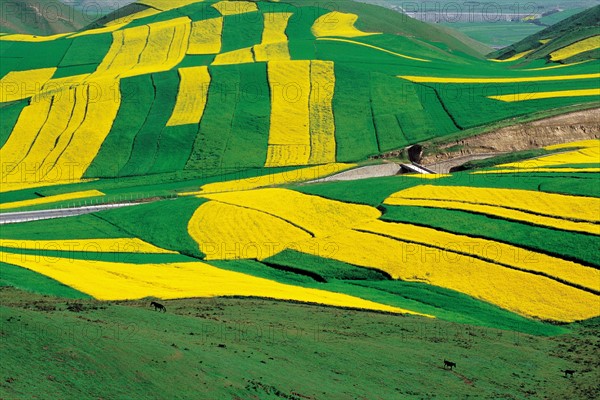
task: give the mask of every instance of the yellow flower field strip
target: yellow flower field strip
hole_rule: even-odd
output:
[[[161,11],[153,8],[149,8],[144,10],[115,19],[105,24],[106,27],[122,26],[126,25],[135,20],[155,15],[160,13]]]
[[[476,187],[421,185],[397,192],[386,199],[386,204],[391,204],[396,199],[434,200],[463,202],[469,204],[486,205],[518,210],[544,216],[590,222],[600,222],[600,216],[598,212],[600,208],[600,199],[596,198],[558,194],[516,189],[478,188]]]
[[[358,30],[354,25],[358,19],[358,15],[333,11],[321,16],[315,21],[311,29],[313,34],[316,38],[327,36],[356,37],[374,35],[380,33],[369,33]]]
[[[69,39],[85,36],[100,34],[113,32],[122,28],[126,26],[128,22],[122,23],[116,23],[105,26],[100,28],[92,29],[85,30],[77,33],[72,34],[68,36]]]
[[[556,229],[600,235],[600,225],[586,222],[575,222],[567,220],[537,215],[522,211],[494,206],[474,204],[457,201],[431,200],[421,200],[397,198],[389,198],[384,202],[389,205],[408,206],[427,207],[458,210],[496,216],[509,220],[514,220],[536,225],[551,227]],[[510,172],[514,174],[515,170],[505,170],[506,173]],[[499,171],[492,171],[496,173]]]
[[[310,136],[311,140],[309,164],[318,164],[331,163],[335,162],[336,157],[335,125],[332,104],[334,94],[335,80],[334,64],[330,61],[325,61],[313,60],[310,65],[311,83],[311,90],[309,102],[310,124]]]
[[[287,42],[288,39],[285,33],[289,20],[293,13],[264,13],[264,26],[262,35],[261,44],[266,44],[282,42]]]
[[[230,65],[250,63],[254,63],[254,56],[252,50],[253,49],[249,47],[235,50],[229,52],[221,53],[217,55],[211,65]]]
[[[44,164],[50,155],[50,162],[53,163],[57,160],[49,154],[53,152],[58,156],[69,142],[69,138],[78,127],[84,119],[88,93],[85,86],[79,86],[74,89],[68,90],[55,94],[52,100],[52,104],[45,123],[23,156],[17,159],[12,160],[15,164],[19,164],[30,170],[34,169],[37,179],[42,180],[43,174],[51,168],[53,164]]]
[[[289,48],[287,42],[281,42],[277,43],[262,44],[253,46],[252,50],[254,54],[256,62],[279,61],[290,60]]]
[[[266,167],[294,165],[304,165],[308,163],[310,156],[310,148],[311,140],[310,131],[309,100],[311,88],[310,75],[310,61],[270,61],[267,66],[271,101],[270,129],[268,143],[268,153]],[[272,146],[289,146],[295,146],[288,151],[282,148]],[[302,158],[294,157],[294,154],[302,154]]]
[[[504,95],[492,96],[488,96],[488,98],[506,102],[516,102],[533,100],[554,98],[577,97],[600,96],[600,88],[595,88],[593,89],[567,90],[561,91],[538,92],[530,93],[519,93]]]
[[[44,42],[51,41],[62,38],[71,34],[72,32],[67,33],[63,33],[52,35],[45,36],[43,35],[16,34],[11,34],[0,36],[0,41],[6,41],[29,42]]]
[[[0,210],[15,208],[27,207],[53,203],[71,200],[86,199],[84,198],[97,197],[104,196],[104,193],[96,190],[90,190],[86,191],[75,192],[32,199],[3,203],[0,204]]]
[[[221,40],[223,25],[223,18],[219,17],[192,22],[190,38],[187,53],[195,55],[208,54],[216,54],[220,52],[221,48]]]
[[[69,92],[68,90],[71,89],[87,80],[92,74],[81,74],[79,75],[75,75],[59,78],[54,78],[47,81],[41,88],[39,92],[32,99],[32,101],[38,101],[40,96],[50,96],[54,95],[59,96],[68,96]]]
[[[347,39],[335,38],[317,38],[317,40],[329,41],[349,43],[361,46],[370,48],[389,54],[399,57],[411,60],[423,62],[431,62],[431,60],[415,57],[409,56],[389,50],[376,46],[365,43]]]
[[[348,230],[329,237],[311,239],[308,245],[299,246],[299,251],[323,257],[322,250],[326,246],[335,246],[335,250],[328,253],[327,257],[355,265],[383,270],[394,278],[408,281],[423,282],[457,291],[528,317],[567,322],[591,318],[600,315],[598,304],[599,297],[591,293],[566,285],[545,277],[508,268],[466,256],[460,256],[430,247],[401,241],[373,234]]]
[[[452,176],[451,174],[426,174],[412,173],[410,174],[403,174],[402,177],[405,178],[412,178],[428,180],[432,180],[439,179]]]
[[[110,79],[92,81],[89,90],[84,118],[81,124],[73,133],[63,151],[57,158],[53,170],[45,174],[44,179],[51,179],[55,176],[61,175],[68,171],[71,175],[67,179],[80,180],[85,172],[83,168],[72,168],[71,165],[86,166],[91,164],[111,130],[121,104],[121,93],[114,85],[114,81]]]
[[[421,314],[343,294],[334,293],[323,290],[298,287],[240,273],[220,269],[201,262],[162,264],[132,264],[68,259],[48,260],[33,256],[25,257],[8,253],[0,253],[2,261],[25,268],[49,277],[100,300],[116,300],[139,299],[150,296],[166,299],[201,297],[236,296],[263,297],[320,304],[332,306],[345,307],[401,313]]]
[[[149,27],[146,25],[137,27],[120,30],[113,32],[113,40],[110,48],[103,60],[97,68],[93,76],[99,76],[105,74],[113,77],[117,77],[121,74],[131,69],[137,64],[140,57],[146,46],[150,31]]]
[[[104,238],[100,239],[38,240],[4,239],[0,239],[0,247],[19,249],[46,251],[77,252],[121,253],[169,254],[178,254],[176,252],[160,248],[137,238],[115,238],[113,239]]]
[[[544,147],[544,149],[549,150],[565,149],[576,148],[596,148],[600,146],[600,139],[591,139],[589,140],[585,140],[552,145]]]
[[[218,193],[203,195],[202,197],[271,214],[302,228],[316,236],[328,235],[334,232],[355,226],[364,222],[375,220],[381,216],[380,211],[373,207],[346,203],[305,194],[288,189],[272,188],[266,188],[247,191]]]
[[[61,93],[59,101],[55,95],[50,108],[51,98],[46,98],[29,106],[23,111],[22,116],[41,107],[44,112],[41,117],[37,115],[29,120],[20,117],[7,143],[0,151],[0,156],[15,168],[5,170],[2,179],[2,191],[16,190],[22,188],[78,181],[85,172],[84,166],[90,165],[110,131],[120,105],[120,93],[114,89],[114,81],[109,79],[94,82],[94,86],[80,85],[69,91],[71,97]],[[23,130],[28,133],[22,135]]]
[[[518,53],[509,58],[501,60],[499,59],[489,59],[490,61],[495,62],[502,62],[500,63],[507,62],[511,62],[516,61],[524,57],[528,54],[534,51],[535,50],[530,50],[524,52]]]
[[[333,164],[320,165],[316,166],[296,169],[290,171],[282,172],[259,176],[207,184],[202,186],[200,191],[187,193],[180,193],[180,195],[197,195],[201,196],[204,194],[225,192],[249,190],[263,187],[303,182],[309,181],[332,175],[357,166],[356,164],[333,163]]]
[[[569,151],[562,153],[554,154],[523,161],[498,165],[498,167],[509,168],[524,169],[528,170],[554,166],[578,164],[587,164],[600,163],[600,141],[595,140],[595,146],[586,147],[579,150]],[[558,147],[555,149],[559,149],[562,147]]]
[[[549,54],[552,61],[558,61],[563,60],[587,51],[595,50],[600,48],[600,34],[592,37],[582,40],[560,49]]]
[[[564,283],[589,289],[600,294],[600,270],[584,266],[579,264],[525,249],[491,240],[481,239],[439,231],[435,229],[400,223],[391,223],[380,221],[375,221],[364,224],[356,229],[389,236],[393,238],[437,248],[454,254],[470,256],[490,262],[515,268],[527,272],[541,273],[552,278],[557,278]]]
[[[545,81],[561,81],[600,78],[600,73],[592,73],[588,74],[566,75],[526,77],[502,78],[482,78],[452,77],[441,77],[419,76],[397,76],[400,78],[408,80],[417,83],[483,83],[511,83],[522,82]]]
[[[53,104],[49,114],[48,119],[32,146],[27,156],[23,161],[23,165],[33,165],[38,167],[38,179],[42,181],[55,166],[58,166],[59,174],[65,173],[58,164],[58,160],[66,151],[70,145],[75,133],[82,125],[87,116],[88,108],[88,104],[91,103],[89,86],[85,85],[80,85],[68,91],[69,96],[55,96]],[[56,101],[57,97],[61,100]]]
[[[191,28],[191,20],[187,17],[182,17],[176,19],[154,23],[149,25],[150,31],[145,48],[142,52],[139,61],[128,71],[121,74],[122,77],[128,77],[170,70],[174,68],[182,61],[185,56]]]
[[[176,103],[172,114],[166,126],[174,126],[188,124],[196,124],[200,122],[206,106],[209,87],[211,79],[207,66],[199,66],[197,67],[179,68],[180,83]]]
[[[253,51],[255,55],[256,61],[263,62],[267,61],[288,60],[290,59],[288,44],[288,39],[285,32],[291,13],[264,13],[264,27],[262,35],[261,44],[254,46]]]
[[[0,149],[0,158],[3,164],[0,188],[2,192],[18,189],[30,171],[24,169],[25,165],[19,163],[26,155],[32,144],[45,123],[49,113],[51,105],[51,98],[44,98],[39,101],[33,102],[24,108],[19,117],[11,134],[6,142]]]
[[[258,11],[258,8],[255,2],[247,1],[219,1],[211,6],[218,10],[220,14],[224,16],[241,14]]]
[[[55,66],[51,68],[47,68],[22,71],[12,71],[0,79],[0,102],[9,102],[23,99],[35,96],[41,89],[53,76],[57,69]]]
[[[562,64],[545,67],[534,68],[528,69],[523,69],[520,71],[540,71],[554,69],[570,67],[586,63],[592,61],[590,60],[585,60],[587,61],[583,61],[574,63],[566,64]]]
[[[261,211],[215,201],[211,201],[201,205],[196,211],[190,220],[188,226],[188,231],[190,235],[199,245],[200,250],[205,254],[207,260],[248,259],[257,259],[261,260],[272,256],[281,251],[290,244],[303,241],[312,237],[309,233],[280,218]]]
[[[138,0],[137,3],[141,4],[157,9],[161,11],[166,11],[184,6],[203,1],[201,0]]]

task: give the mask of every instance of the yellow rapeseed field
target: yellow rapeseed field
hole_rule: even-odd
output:
[[[480,204],[519,210],[531,213],[559,218],[592,222],[600,222],[600,215],[598,211],[600,207],[600,198],[596,198],[558,194],[516,189],[478,188],[476,187],[420,185],[392,194],[384,203],[393,204],[395,199],[418,199],[463,202],[471,204]]]
[[[476,204],[457,201],[429,200],[407,199],[398,197],[389,198],[384,202],[387,204],[396,205],[426,207],[450,209],[472,212],[496,216],[506,219],[520,221],[542,226],[546,226],[562,230],[566,230],[600,235],[600,225],[592,223],[582,222],[577,222],[556,218],[532,214],[530,213],[502,207]],[[510,172],[514,173],[514,170],[506,170],[507,173]]]
[[[0,36],[0,41],[10,41],[33,42],[42,42],[51,41],[62,38],[71,34],[72,33],[60,33],[58,34],[45,36],[41,35],[17,34],[9,34]]]
[[[563,75],[547,76],[500,78],[485,78],[449,77],[414,76],[407,75],[397,76],[400,78],[419,83],[468,83],[473,84],[482,83],[512,83],[523,82],[546,81],[562,81],[588,79],[600,78],[600,73],[592,73],[588,74]]]
[[[23,99],[34,96],[40,92],[42,88],[53,76],[57,69],[55,66],[51,68],[47,68],[22,71],[12,71],[10,72],[0,79],[0,102],[9,102]]]
[[[236,259],[265,259],[278,253],[290,245],[303,241],[311,237],[309,233],[270,213],[215,201],[211,201],[201,205],[189,221],[188,228],[190,235],[199,245],[200,250],[205,254],[207,260]]]
[[[241,14],[258,11],[258,8],[255,2],[247,1],[221,1],[211,5],[216,9],[224,16]]]
[[[379,221],[374,221],[362,225],[357,229],[386,235],[398,239],[421,244],[446,250],[448,257],[454,252],[458,258],[461,254],[475,257],[481,259],[510,266],[525,271],[541,272],[549,276],[558,278],[569,283],[597,291],[600,291],[600,271],[596,269],[579,264],[514,246],[490,240],[469,237],[436,230],[436,229],[400,223],[390,223]]]
[[[138,62],[131,68],[120,75],[126,77],[171,70],[179,64],[183,59],[186,53],[191,29],[191,20],[187,17],[180,18],[153,23],[148,25],[150,32],[147,39],[147,43],[141,54]]]
[[[0,205],[0,210],[15,208],[35,206],[40,205],[72,200],[76,200],[88,198],[93,197],[97,197],[104,196],[104,193],[96,190],[90,190],[86,191],[74,192],[63,194],[50,196],[37,198],[33,199],[2,203]]]
[[[191,31],[187,53],[190,54],[216,54],[220,52],[221,46],[221,38],[223,26],[223,17],[214,18],[192,22]]]
[[[335,125],[332,104],[334,94],[335,80],[334,63],[330,61],[325,61],[313,60],[310,65],[311,83],[311,92],[309,102],[310,124],[310,136],[311,140],[309,164],[318,164],[331,163],[335,162],[336,158]]]
[[[254,46],[253,50],[257,61],[290,60],[288,45],[288,39],[285,33],[291,13],[264,13],[264,27],[262,35],[261,44]]]
[[[237,64],[252,63],[255,61],[251,47],[244,48],[235,50],[229,52],[221,53],[217,55],[211,65],[230,65]]]
[[[488,98],[506,102],[516,102],[533,100],[553,98],[575,97],[579,97],[600,96],[600,88],[595,88],[591,89],[566,90],[560,91],[537,92],[529,93],[519,93],[504,95],[492,96],[488,96]]]
[[[264,13],[264,25],[261,43],[264,44],[284,42],[288,41],[285,31],[288,25],[289,18],[292,16],[292,13]]]
[[[558,61],[566,59],[587,51],[595,50],[600,48],[600,34],[592,37],[582,40],[560,49],[549,54],[552,61]]]
[[[176,252],[160,248],[137,238],[119,238],[109,239],[104,238],[100,239],[80,239],[58,240],[32,240],[10,239],[0,239],[0,247],[19,249],[50,251],[77,252],[123,253],[169,254],[176,254]]]
[[[109,132],[120,106],[120,93],[115,89],[113,79],[104,79],[87,83],[51,96],[41,98],[24,109],[7,142],[0,150],[0,156],[5,164],[11,167],[3,169],[2,184],[2,191],[7,191],[30,187],[79,181],[88,165],[92,162]]]
[[[534,50],[530,50],[524,52],[518,53],[509,58],[501,60],[497,59],[489,59],[490,61],[497,62],[511,62],[516,61],[522,58],[533,51]]]
[[[249,190],[262,187],[310,181],[334,174],[358,166],[354,164],[332,163],[332,164],[313,166],[314,167],[301,168],[288,171],[259,176],[207,184],[202,186],[200,192],[183,193],[180,195],[201,195],[211,193]]]
[[[370,206],[351,204],[305,194],[287,189],[271,188],[237,192],[229,192],[203,195],[202,197],[234,205],[261,211],[283,219],[312,233],[317,236],[329,235],[337,231],[352,227],[365,222],[377,219],[382,214],[375,208]]]
[[[48,259],[5,253],[0,253],[1,259],[8,263],[26,268],[49,277],[100,300],[115,300],[138,299],[151,296],[166,299],[199,297],[236,296],[252,296],[312,303],[335,306],[385,311],[397,313],[413,313],[413,312],[347,295],[289,285],[232,271],[223,270],[201,262],[162,264],[133,264],[67,259]]]
[[[150,30],[148,26],[138,26],[140,27],[129,28],[115,31],[112,35],[113,39],[112,44],[100,65],[96,68],[95,76],[102,74],[111,74],[114,78],[125,72],[130,70],[136,66],[140,57],[146,46]]]
[[[206,66],[182,68],[178,70],[180,78],[179,90],[175,107],[169,120],[166,126],[174,126],[186,124],[196,124],[200,122],[205,109],[211,77]]]
[[[36,166],[28,166],[21,163],[22,159],[26,156],[29,149],[37,135],[44,125],[50,109],[51,103],[51,98],[44,98],[30,104],[23,109],[11,134],[6,142],[0,149],[0,158],[3,164],[0,188],[2,192],[16,190],[30,186],[32,182],[39,182],[39,177]]]
[[[83,87],[87,89],[87,95],[85,99],[85,113],[80,125],[70,135],[68,143],[58,143],[65,149],[60,155],[52,154],[54,160],[54,167],[43,175],[43,179],[51,180],[58,176],[71,180],[77,180],[81,179],[85,171],[83,167],[91,164],[109,133],[119,110],[121,102],[120,92],[114,85],[114,81],[110,79],[104,79],[91,82]],[[72,172],[71,176],[63,176],[67,171]],[[81,102],[77,98],[75,108]],[[69,168],[75,164],[80,168]],[[47,163],[51,158],[49,157],[45,162]]]
[[[293,165],[305,165],[309,162],[311,141],[310,132],[309,99],[311,90],[310,71],[310,61],[270,61],[268,65],[268,78],[271,96],[271,108],[270,129],[268,143],[268,154],[265,166],[269,167]],[[286,151],[285,146],[296,146]],[[296,157],[300,152],[303,157]]]
[[[426,283],[455,290],[525,316],[550,320],[568,322],[591,318],[600,315],[597,295],[571,287],[545,277],[508,268],[467,256],[463,256],[426,246],[410,243],[373,234],[347,230],[332,236],[310,240],[312,245],[299,246],[300,251],[311,254],[327,246],[336,248],[327,257],[355,265],[379,269],[388,273],[396,279]]]
[[[357,15],[349,13],[344,13],[336,11],[331,12],[321,16],[315,21],[312,27],[312,32],[315,37],[337,36],[342,37],[357,37],[377,34],[379,33],[373,33],[363,32],[357,29],[354,25],[358,19]]]
[[[579,164],[596,164],[600,163],[600,140],[595,140],[584,141],[545,147],[548,150],[555,150],[582,147],[578,149],[545,156],[533,159],[518,162],[502,164],[497,167],[522,169],[527,170],[537,170],[541,168],[564,165]]]

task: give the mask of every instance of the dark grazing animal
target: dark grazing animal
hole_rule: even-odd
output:
[[[560,371],[564,373],[564,377],[571,376],[569,377],[573,377],[573,375],[576,371],[574,370],[568,369],[566,370],[562,370]]]
[[[149,304],[152,306],[154,306],[155,310],[155,311],[159,311],[166,312],[166,307],[163,305],[154,301]]]
[[[447,367],[449,367],[452,371],[453,367],[456,367],[456,363],[454,362],[449,361],[444,359],[444,370]]]

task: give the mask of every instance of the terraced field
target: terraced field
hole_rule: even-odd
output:
[[[128,177],[220,168],[253,168],[316,165],[340,162],[354,162],[375,154],[473,127],[531,112],[598,100],[598,60],[547,70],[536,63],[515,67],[524,53],[496,62],[454,51],[462,47],[446,38],[436,43],[392,34],[388,25],[362,21],[357,14],[336,10],[286,3],[228,1],[140,2],[136,15],[104,18],[104,25],[88,31],[45,37],[12,34],[1,36],[3,62],[0,71],[0,99],[6,118],[2,125],[3,192],[74,182],[84,179]],[[554,50],[552,61],[561,61],[596,47],[596,36]]]

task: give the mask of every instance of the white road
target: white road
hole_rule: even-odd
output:
[[[0,225],[33,221],[68,217],[92,213],[104,210],[123,207],[133,206],[141,203],[116,203],[114,204],[105,204],[101,205],[66,208],[32,211],[20,212],[0,213]]]

